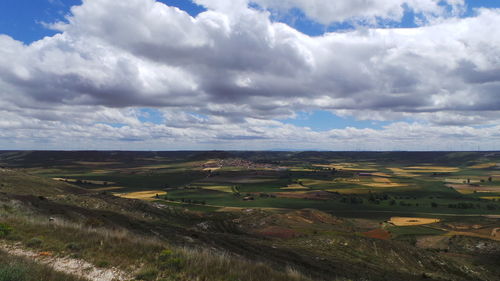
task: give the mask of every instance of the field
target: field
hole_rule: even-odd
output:
[[[382,280],[391,275],[393,280],[495,280],[499,273],[497,265],[491,263],[500,253],[500,153],[494,152],[246,152],[98,152],[0,151],[0,223],[12,228],[4,243],[27,246],[37,242],[36,251],[78,258],[95,265],[104,264],[129,272],[133,276],[148,273],[152,276],[137,280],[164,280],[165,276],[174,276],[174,280],[333,280]],[[159,261],[163,249],[169,247],[186,266],[160,266]],[[237,258],[232,266],[246,272],[245,278],[235,270],[224,269],[233,256]],[[208,259],[199,269],[188,269],[187,265],[201,262],[196,254]],[[90,233],[98,233],[93,244],[85,243],[82,238]],[[72,233],[73,239],[63,236],[64,232]],[[130,254],[120,248],[135,248]],[[267,279],[256,271],[273,276]]]

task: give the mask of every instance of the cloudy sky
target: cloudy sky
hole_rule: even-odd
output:
[[[225,149],[238,150],[297,149],[320,150],[500,150],[500,1],[490,0],[144,0],[1,0],[0,5],[0,149],[94,149],[149,150]]]

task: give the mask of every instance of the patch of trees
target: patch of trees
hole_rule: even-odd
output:
[[[480,210],[480,205],[478,204],[470,203],[461,202],[454,204],[452,203],[448,204],[448,208],[461,209],[474,209],[479,208]]]
[[[164,197],[165,200],[170,201],[180,202],[189,204],[206,205],[207,203],[206,201],[200,200],[194,200],[182,198],[179,199],[175,198]]]
[[[357,204],[363,204],[364,202],[365,201],[361,198],[356,196],[351,196],[349,197],[342,197],[340,201],[343,203],[356,205]]]

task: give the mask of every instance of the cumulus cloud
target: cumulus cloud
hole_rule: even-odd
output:
[[[282,143],[284,135],[288,141],[307,142],[318,137],[325,145],[332,137],[353,136],[362,133],[374,138],[391,135],[395,130],[388,128],[382,131],[343,130],[324,134],[287,125],[275,120],[293,117],[297,111],[320,109],[371,120],[387,120],[416,119],[431,126],[467,127],[474,131],[474,126],[495,124],[499,119],[500,55],[500,10],[490,9],[478,10],[475,16],[467,18],[445,18],[418,28],[365,28],[348,32],[333,32],[318,36],[309,36],[285,24],[272,21],[270,11],[248,7],[248,1],[195,0],[209,10],[194,17],[179,9],[151,0],[85,0],[81,6],[73,7],[66,22],[52,23],[51,27],[60,31],[57,35],[26,45],[6,35],[0,35],[0,108],[5,116],[1,126],[18,130],[1,132],[4,137],[30,139],[23,127],[33,126],[53,130],[80,132],[85,136],[105,136],[109,139],[141,141],[184,138],[196,143],[202,139],[214,143],[219,140],[223,143],[250,140],[258,144]],[[399,19],[406,8],[438,17],[458,9],[465,4],[459,0],[437,1],[363,1],[367,5],[360,5],[359,1],[284,1],[256,0],[264,7],[286,10],[295,7],[321,22],[376,18]],[[140,121],[137,108],[154,107],[163,111],[163,124],[147,124]],[[125,124],[114,128],[111,123]]]
[[[401,21],[406,11],[411,11],[418,15],[421,21],[426,21],[438,17],[458,15],[464,11],[465,4],[463,0],[358,0],[339,0],[335,1],[313,0],[284,0],[280,1],[272,0],[255,0],[254,2],[266,8],[274,9],[283,12],[296,8],[302,11],[310,18],[320,23],[327,25],[337,22],[342,22],[349,21],[354,22],[359,21],[364,22],[375,23],[378,21]]]

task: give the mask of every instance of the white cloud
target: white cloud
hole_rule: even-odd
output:
[[[500,30],[500,10],[482,9],[472,18],[442,18],[422,27],[409,29],[365,28],[349,32],[329,33],[315,37],[308,36],[287,25],[271,21],[269,12],[248,8],[245,1],[198,0],[209,9],[194,18],[185,12],[151,0],[85,0],[82,6],[74,7],[67,23],[52,24],[63,33],[27,45],[0,34],[0,109],[3,115],[1,137],[6,140],[50,137],[55,130],[59,132],[54,139],[99,137],[105,140],[136,140],[143,144],[156,140],[195,146],[220,141],[219,145],[237,144],[250,140],[257,146],[276,148],[288,141],[297,145],[329,146],[332,138],[365,137],[372,140],[406,134],[417,139],[412,132],[416,130],[423,135],[429,135],[426,127],[439,132],[436,137],[425,138],[426,142],[435,141],[434,146],[451,135],[473,137],[477,132],[474,126],[489,125],[488,133],[493,141],[500,108]],[[297,6],[320,21],[345,20],[358,17],[376,17],[397,19],[404,3],[419,12],[440,16],[444,11],[437,1],[388,1],[368,2],[365,9],[355,1],[292,1],[274,2],[262,0],[261,4],[286,9]],[[280,123],[274,120],[295,116],[295,111],[326,110],[370,120],[391,120],[414,119],[422,122],[379,130],[344,129],[325,134]],[[165,124],[146,124],[138,119],[139,107],[157,107],[164,112]],[[333,12],[323,19],[321,11],[350,10],[342,20]],[[119,129],[105,124],[112,123],[126,124]],[[447,1],[459,7],[462,1]],[[321,3],[336,3],[324,8]],[[403,137],[400,142],[411,141]]]
[[[439,0],[338,0],[334,1],[314,0],[252,0],[265,8],[275,9],[279,11],[286,12],[294,8],[297,8],[304,12],[308,17],[320,23],[327,25],[337,22],[354,21],[358,21],[375,23],[381,20],[401,21],[404,15],[406,10],[410,10],[420,16],[421,20],[432,19],[438,17],[458,15],[463,11],[465,4],[463,0],[447,0],[443,1]]]

